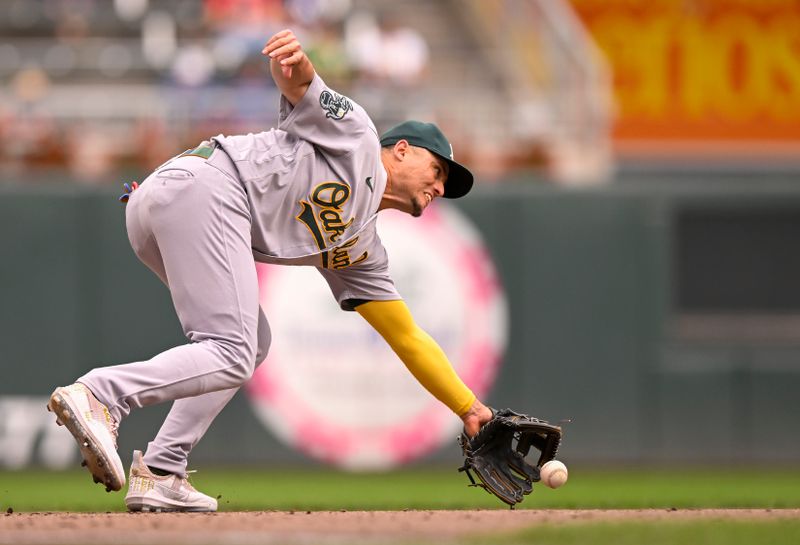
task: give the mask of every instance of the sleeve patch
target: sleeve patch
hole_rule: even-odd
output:
[[[326,113],[326,118],[331,118],[335,120],[342,120],[348,112],[353,110],[352,102],[346,97],[334,92],[327,90],[323,90],[319,98],[320,105]]]

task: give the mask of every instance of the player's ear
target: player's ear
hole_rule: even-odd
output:
[[[393,150],[393,154],[397,160],[402,161],[405,157],[410,151],[410,145],[407,140],[402,139],[394,144]]]

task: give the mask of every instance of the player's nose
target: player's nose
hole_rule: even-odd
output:
[[[439,180],[435,182],[433,187],[434,191],[434,196],[437,197],[442,197],[444,194],[444,182],[440,180]]]

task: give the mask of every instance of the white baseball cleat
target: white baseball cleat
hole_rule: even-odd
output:
[[[129,511],[171,512],[175,511],[188,512],[216,512],[218,505],[217,500],[196,490],[187,479],[174,474],[165,476],[160,476],[153,474],[143,460],[142,451],[134,450],[129,476],[129,489],[125,499],[126,505]]]
[[[47,408],[56,415],[57,423],[66,427],[77,441],[84,460],[81,464],[87,467],[93,476],[95,482],[104,484],[107,491],[118,491],[125,485],[125,471],[117,451],[117,423],[110,414],[106,406],[99,402],[87,387],[79,382],[69,386],[57,388],[50,397]]]

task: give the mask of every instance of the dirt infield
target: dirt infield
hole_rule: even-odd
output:
[[[478,536],[502,529],[511,532],[540,524],[638,520],[757,519],[800,518],[800,509],[763,510],[743,509],[663,510],[504,510],[453,511],[341,512],[242,512],[207,514],[59,513],[17,513],[0,515],[0,545],[76,545],[85,543],[123,545],[149,544],[194,545],[281,544],[408,543],[427,541],[439,543],[454,542],[464,535]]]

